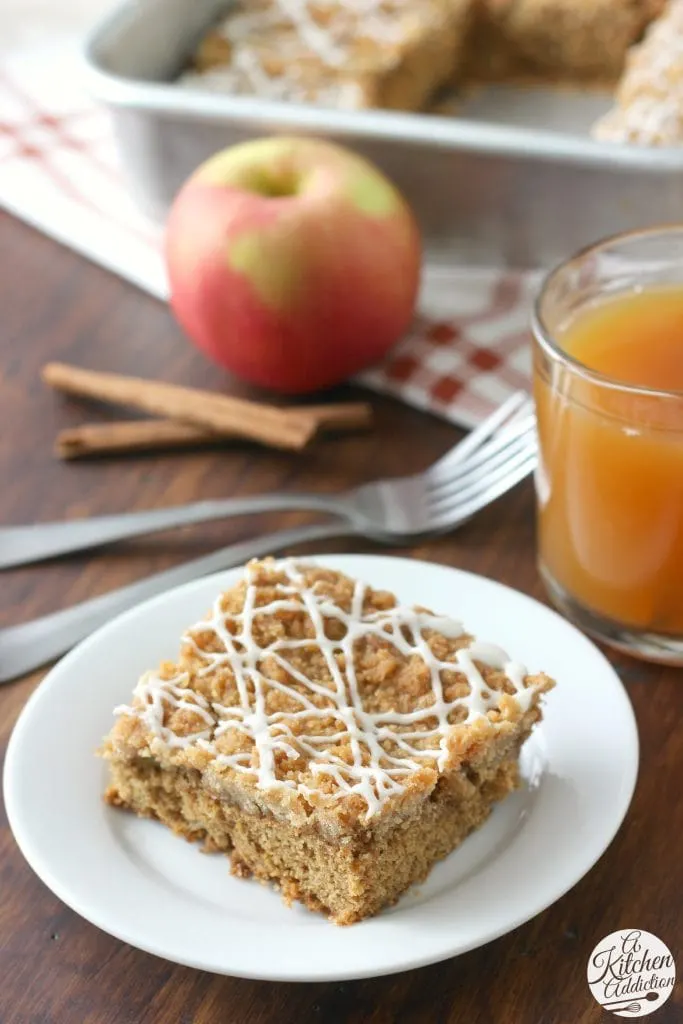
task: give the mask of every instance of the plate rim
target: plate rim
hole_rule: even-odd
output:
[[[105,923],[106,915],[90,908],[87,899],[76,894],[54,874],[47,856],[34,848],[29,826],[15,800],[14,767],[24,732],[30,728],[35,706],[59,683],[61,677],[111,630],[135,619],[140,612],[163,604],[169,596],[201,588],[239,574],[245,566],[234,566],[175,587],[138,604],[115,617],[88,636],[51,667],[30,695],[16,719],[7,744],[3,774],[3,796],[9,825],[20,852],[37,877],[68,907],[91,924],[120,941],[170,962],[215,974],[253,980],[303,982],[347,981],[391,975],[445,961],[485,945],[513,931],[559,901],[597,864],[612,843],[630,808],[638,778],[640,763],[640,745],[636,718],[630,698],[615,668],[590,638],[552,608],[523,592],[489,577],[440,562],[395,555],[344,552],[300,555],[302,561],[346,563],[356,559],[372,562],[390,562],[456,574],[462,578],[483,581],[539,609],[572,630],[602,663],[610,675],[613,698],[621,701],[629,736],[623,735],[624,761],[630,771],[628,785],[620,790],[620,802],[609,826],[593,844],[590,855],[581,859],[579,873],[571,872],[572,878],[555,891],[550,899],[546,893],[535,901],[528,901],[523,912],[468,939],[445,947],[437,954],[430,952],[408,955],[392,964],[377,964],[366,969],[290,970],[279,971],[274,964],[267,971],[222,968],[199,959],[164,951],[156,941]]]

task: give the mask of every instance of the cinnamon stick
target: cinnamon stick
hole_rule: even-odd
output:
[[[75,459],[98,455],[192,447],[198,445],[209,445],[225,443],[226,435],[218,432],[170,420],[151,419],[138,421],[123,421],[107,423],[86,424],[63,430],[58,434],[55,443],[55,454],[64,459]]]
[[[314,418],[319,428],[324,431],[349,431],[367,428],[371,426],[373,418],[373,408],[368,402],[346,402],[294,407],[295,411],[303,413]]]
[[[300,450],[311,440],[318,428],[317,420],[306,411],[282,409],[262,403],[220,395],[199,389],[115,374],[87,370],[59,363],[49,363],[43,369],[43,379],[49,385],[63,392],[141,409],[154,415],[165,417],[214,431],[252,439],[277,448]]]
[[[146,419],[81,425],[61,431],[57,437],[55,445],[56,454],[63,459],[74,459],[100,455],[141,451],[150,451],[222,444],[234,436],[170,420]],[[300,410],[314,417],[321,430],[338,430],[343,431],[361,429],[370,425],[372,418],[372,407],[366,403],[332,403],[328,405],[310,406]]]

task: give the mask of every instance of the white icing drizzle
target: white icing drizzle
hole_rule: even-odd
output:
[[[314,18],[306,0],[276,0],[277,5],[284,15],[289,19],[296,29],[302,42],[329,67],[339,67],[343,62],[346,56],[345,50],[335,42],[333,34],[319,27]]]
[[[185,86],[299,102],[313,102],[319,105],[355,109],[363,106],[364,94],[358,75],[368,70],[377,71],[396,58],[391,53],[415,31],[416,17],[409,0],[301,0],[266,0],[250,5],[244,0],[220,22],[215,31],[228,45],[225,63],[202,70],[185,72],[178,81]],[[433,21],[428,11],[424,21],[425,28]],[[367,44],[359,48],[359,39]]]
[[[154,672],[147,672],[139,679],[133,694],[139,700],[134,709],[125,705],[120,705],[114,708],[114,715],[128,714],[133,713],[140,718],[147,730],[169,747],[185,747],[188,743],[187,737],[177,735],[164,724],[166,707],[171,706],[178,710],[187,710],[197,715],[207,727],[198,731],[191,736],[193,741],[207,740],[212,734],[215,724],[215,718],[210,712],[210,705],[202,695],[187,688],[188,678],[186,672],[164,681]]]
[[[315,584],[307,586],[301,570],[315,566],[286,559],[273,564],[273,571],[283,575],[287,583],[268,582],[278,596],[265,605],[257,604],[258,589],[251,567],[247,567],[244,604],[240,614],[223,611],[221,595],[215,601],[211,615],[191,628],[184,638],[203,663],[200,676],[228,667],[236,685],[238,703],[227,706],[209,700],[189,687],[187,674],[165,680],[155,673],[145,673],[136,686],[134,705],[118,707],[114,713],[138,716],[155,742],[177,749],[195,746],[209,753],[217,764],[255,777],[259,790],[289,789],[331,804],[346,795],[357,794],[366,802],[368,818],[377,812],[386,800],[405,791],[401,779],[427,765],[443,770],[449,757],[448,742],[455,712],[465,725],[500,707],[501,691],[489,689],[477,662],[502,671],[514,688],[514,698],[522,710],[528,710],[536,689],[524,685],[527,673],[523,665],[510,661],[500,648],[477,640],[442,662],[433,652],[423,632],[430,629],[454,640],[464,634],[463,626],[451,619],[398,605],[383,611],[363,612],[368,587],[356,580],[350,611],[341,608]],[[406,658],[418,656],[430,673],[432,703],[422,699],[416,710],[370,712],[364,707],[353,660],[356,643],[376,636]],[[315,633],[314,639],[276,639],[262,648],[254,637],[254,618],[280,612],[305,613]],[[323,795],[314,785],[278,777],[275,756],[278,750],[296,762],[305,754],[312,777],[331,776],[335,793]],[[309,679],[288,659],[287,654],[314,645],[323,657],[330,682],[326,684]],[[448,702],[443,694],[442,673],[460,671],[469,684],[469,693]],[[221,753],[215,742],[231,729],[248,737],[253,749],[232,754]],[[186,710],[197,715],[197,730],[181,737],[167,725],[170,711]],[[292,726],[316,719],[339,723],[334,734],[294,733]],[[274,689],[284,694],[297,710],[267,712],[266,695]],[[263,661],[272,658],[295,682],[298,688],[264,674]],[[341,640],[327,637],[324,623],[337,619],[345,631]],[[329,749],[336,741],[349,744],[351,763]],[[196,640],[210,635],[219,650],[209,652]],[[325,698],[325,707],[316,706],[314,697]]]

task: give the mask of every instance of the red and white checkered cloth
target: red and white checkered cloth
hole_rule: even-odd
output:
[[[64,0],[53,7],[37,0],[1,0],[9,5],[10,30],[0,47],[0,206],[162,299],[166,294],[160,229],[136,209],[122,181],[107,114],[95,107],[81,91],[75,57],[84,8],[82,0]],[[360,376],[362,384],[469,427],[516,389],[529,387],[530,367],[528,317],[535,276],[489,269],[427,268],[415,327],[381,365]],[[59,14],[61,32],[55,29],[55,7]]]

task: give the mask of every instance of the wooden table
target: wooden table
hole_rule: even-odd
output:
[[[461,1022],[471,1024],[586,1024],[605,1019],[586,988],[587,957],[599,940],[617,928],[636,927],[654,932],[670,946],[683,971],[683,680],[681,673],[614,658],[635,707],[642,745],[640,780],[628,818],[608,851],[584,880],[550,909],[504,938],[457,959],[393,977],[342,984],[276,984],[219,977],[176,966],[126,946],[80,919],[47,890],[25,863],[12,838],[3,811],[0,815],[0,1023],[7,1024],[305,1024],[312,1022]],[[375,400],[378,423],[373,435],[323,440],[302,457],[246,447],[62,465],[50,454],[56,429],[109,413],[49,394],[39,381],[40,366],[50,359],[228,390],[231,382],[188,347],[164,306],[7,217],[0,217],[0,523],[7,524],[165,505],[195,499],[295,487],[334,490],[382,475],[419,469],[446,450],[456,437],[453,427],[388,400]],[[51,611],[249,534],[256,525],[237,520],[122,546],[97,554],[5,573],[0,588],[0,626]],[[533,486],[527,482],[456,534],[411,550],[416,557],[481,572],[544,600],[534,564]],[[42,674],[0,688],[0,747],[4,750],[15,719]],[[683,1021],[681,985],[667,1004],[650,1019],[659,1024]],[[264,517],[265,530],[297,519],[290,517]],[[326,544],[329,551],[359,549],[355,541]]]

